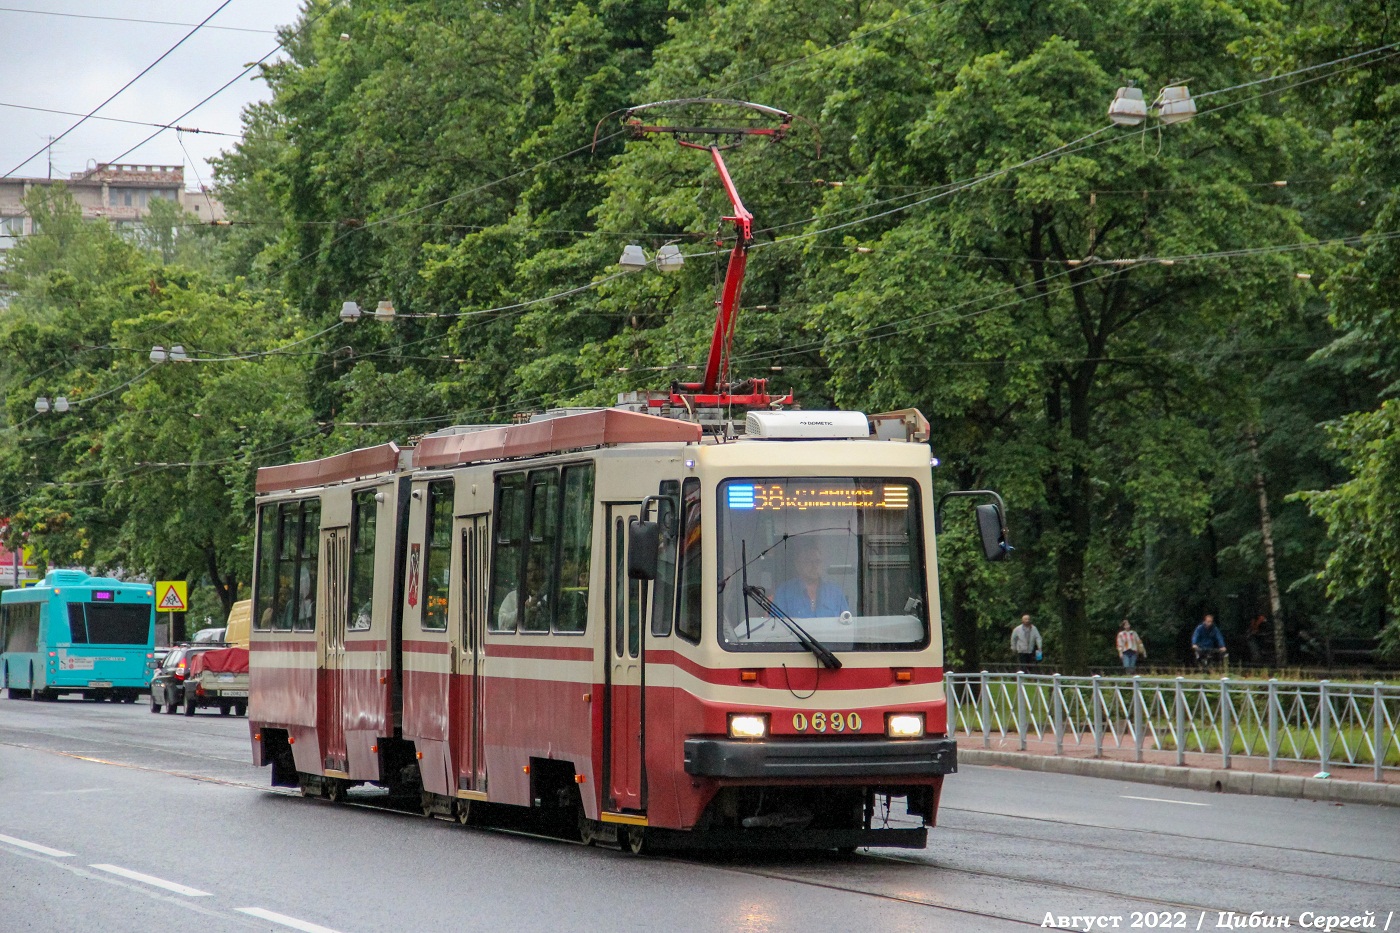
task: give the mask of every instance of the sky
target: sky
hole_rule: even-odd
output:
[[[0,176],[47,177],[49,173],[48,137],[59,135],[151,64],[218,8],[223,0],[0,0]],[[103,116],[147,123],[166,123],[235,135],[241,130],[240,113],[244,106],[271,96],[255,70],[178,122],[176,118],[278,46],[276,29],[297,20],[301,0],[233,0],[158,65],[51,148],[53,178],[64,177],[102,162],[183,165],[188,189],[213,182],[208,160],[238,141],[234,137],[166,131],[128,155],[121,154],[155,132],[156,128],[95,119]],[[64,111],[74,115],[37,112],[10,105]]]

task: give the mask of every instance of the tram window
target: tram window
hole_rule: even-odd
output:
[[[351,530],[351,551],[348,618],[348,630],[353,631],[365,631],[371,628],[374,584],[375,551],[378,505],[375,489],[356,492],[353,500]]]
[[[277,505],[264,505],[258,512],[257,575],[257,588],[255,594],[255,627],[262,631],[270,630],[275,613],[273,600],[277,561],[276,539],[277,521]]]
[[[556,600],[559,506],[559,475],[556,469],[533,471],[529,474],[529,530],[524,577],[525,583],[520,628],[521,632],[549,632],[552,627],[552,615]]]
[[[625,542],[624,519],[620,517],[616,519],[614,533],[614,565],[612,569],[612,578],[613,604],[611,616],[614,635],[615,657],[625,657],[625,633],[624,628],[625,606],[627,594],[627,582],[625,560]]]
[[[679,635],[697,644],[701,636],[701,595],[702,591],[701,528],[701,504],[699,479],[687,477],[682,488],[682,535],[680,549],[679,591],[677,598],[676,630]]]
[[[560,593],[555,628],[557,632],[580,633],[586,630],[588,613],[592,523],[594,508],[594,468],[592,463],[564,468],[563,474],[563,508],[560,538]]]
[[[300,503],[290,502],[280,504],[278,511],[279,528],[277,538],[277,568],[273,603],[275,610],[272,620],[272,627],[279,631],[290,631],[297,606],[298,598],[296,591],[298,577],[297,568],[301,526]]]
[[[445,631],[447,626],[447,611],[450,588],[452,529],[454,499],[453,480],[440,480],[429,483],[427,489],[428,517],[423,575],[423,612],[421,626],[424,630]]]
[[[320,521],[320,500],[314,499],[302,502],[301,531],[301,541],[299,553],[299,587],[297,609],[294,627],[296,631],[306,632],[315,631]]]
[[[492,563],[491,611],[487,621],[493,632],[513,632],[517,630],[521,563],[524,551],[525,535],[526,477],[524,473],[502,474],[498,479],[494,523]]]
[[[657,573],[653,589],[653,608],[651,624],[651,634],[658,637],[671,635],[675,605],[675,591],[678,554],[679,530],[677,518],[677,504],[679,499],[680,483],[674,480],[667,480],[660,483],[656,518],[660,529],[660,548]]]

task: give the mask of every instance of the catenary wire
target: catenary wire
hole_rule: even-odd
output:
[[[232,2],[232,0],[224,0],[217,8],[183,37],[138,74],[123,85],[100,104],[42,147],[0,177],[8,177],[79,127],[88,119],[129,88],[162,62],[202,28],[207,23]]]

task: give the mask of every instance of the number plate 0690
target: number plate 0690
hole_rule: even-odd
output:
[[[796,713],[793,717],[793,729],[798,732],[812,731],[816,733],[854,731],[859,731],[862,727],[862,718],[858,712],[848,712],[834,711],[832,712],[817,712],[812,714]]]

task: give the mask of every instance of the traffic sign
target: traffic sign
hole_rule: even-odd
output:
[[[167,612],[186,611],[188,606],[186,581],[158,581],[156,585],[156,592],[157,598],[156,607],[158,611]]]

